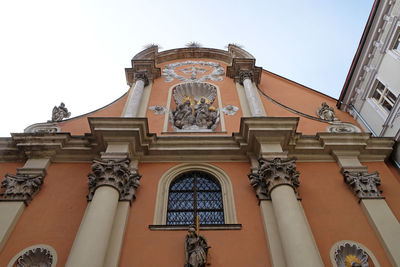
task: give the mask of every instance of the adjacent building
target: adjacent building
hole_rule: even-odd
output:
[[[375,136],[381,136],[390,137],[399,142],[400,138],[400,27],[400,2],[389,0],[375,1],[375,2],[363,34],[358,48],[337,105],[339,109],[349,112],[360,124],[365,131],[370,132]],[[393,159],[398,168],[400,168],[400,150],[398,147],[393,154]]]

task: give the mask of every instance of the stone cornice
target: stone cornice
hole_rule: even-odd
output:
[[[391,152],[394,142],[391,138],[373,137],[367,133],[319,133],[313,136],[309,136],[296,133],[298,118],[292,117],[258,117],[242,118],[239,131],[231,136],[213,135],[198,135],[182,136],[178,135],[158,136],[149,132],[147,118],[114,118],[110,117],[106,118],[89,118],[91,133],[84,136],[71,136],[67,133],[55,133],[37,134],[33,133],[15,134],[10,138],[0,138],[0,162],[20,162],[32,157],[48,157],[53,162],[91,162],[95,158],[99,157],[101,151],[105,151],[109,142],[120,142],[129,143],[130,158],[138,159],[142,162],[173,161],[248,161],[248,155],[261,155],[261,144],[279,144],[288,157],[297,157],[297,162],[306,161],[335,161],[334,151],[353,151],[358,153],[359,161],[384,161]]]
[[[161,76],[161,69],[156,67],[156,64],[154,59],[137,59],[133,58],[131,62],[132,66],[131,68],[126,68],[125,71],[127,84],[131,86],[135,82],[138,75],[145,75],[147,83],[144,84],[148,84],[148,81],[153,81],[157,78]]]
[[[241,79],[243,71],[250,72],[252,73],[252,81],[258,84],[260,83],[261,79],[262,68],[260,67],[256,67],[255,64],[255,59],[253,58],[233,58],[232,63],[232,65],[227,67],[227,71],[226,75],[231,78],[233,78],[236,82],[241,83],[242,81]]]

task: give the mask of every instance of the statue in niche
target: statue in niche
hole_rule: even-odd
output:
[[[205,267],[207,262],[207,256],[209,247],[206,240],[203,236],[196,234],[196,225],[191,225],[188,230],[188,234],[186,235],[185,242],[185,247],[186,261],[184,267]]]
[[[218,112],[215,107],[211,106],[205,97],[200,99],[197,104],[188,97],[184,103],[178,105],[175,111],[172,112],[172,118],[173,124],[176,128],[185,130],[208,129],[214,129],[219,121],[219,116]]]
[[[335,115],[334,109],[331,107],[325,102],[323,102],[321,106],[322,107],[317,110],[317,113],[321,119],[323,119],[329,121],[336,121],[338,120]]]
[[[54,107],[52,113],[52,118],[51,122],[59,122],[63,120],[64,118],[68,118],[71,116],[71,112],[68,112],[68,110],[63,102],[62,101],[59,107],[55,106]]]

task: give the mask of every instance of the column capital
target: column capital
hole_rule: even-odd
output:
[[[378,189],[378,187],[380,184],[381,180],[380,180],[378,172],[369,173],[366,171],[362,171],[354,172],[344,171],[343,174],[345,183],[349,185],[354,194],[358,197],[360,202],[363,199],[380,199],[385,198],[380,194],[383,192]]]
[[[300,184],[299,179],[299,173],[296,169],[295,158],[289,159],[276,158],[272,160],[261,158],[259,160],[259,165],[257,169],[252,169],[251,173],[248,176],[250,180],[250,184],[255,188],[257,196],[260,199],[265,198],[269,199],[272,191],[275,187],[282,185],[287,185],[292,187],[297,196],[297,188]]]
[[[135,79],[137,73],[145,73],[147,77],[148,81],[152,81],[157,78],[161,76],[161,69],[157,67],[156,66],[155,59],[139,59],[135,57],[136,58],[133,58],[131,62],[132,66],[131,68],[126,68],[125,70],[127,85],[132,86],[136,80],[136,77]]]
[[[140,184],[139,181],[141,177],[137,169],[133,169],[129,167],[130,159],[127,158],[122,160],[115,160],[111,159],[105,160],[94,160],[92,166],[92,173],[88,175],[89,180],[88,183],[89,189],[89,193],[87,196],[88,201],[91,201],[94,195],[97,188],[101,186],[110,186],[114,188],[118,191],[120,196],[119,199],[121,201],[127,201],[132,202],[136,197],[136,191]]]
[[[252,72],[252,81],[256,83],[257,84],[259,84],[261,80],[261,76],[262,68],[260,67],[255,66],[255,59],[253,58],[233,58],[232,63],[232,65],[227,67],[227,71],[226,75],[231,78],[232,78],[237,82],[242,83],[241,77],[240,73],[243,71],[244,72]]]
[[[20,174],[14,175],[6,174],[5,178],[2,182],[1,187],[5,189],[4,193],[0,194],[2,196],[2,200],[9,201],[23,201],[27,205],[32,200],[34,195],[40,190],[42,183],[43,185],[44,176],[39,174],[34,175],[30,174]]]
[[[239,83],[243,85],[243,83],[245,79],[250,79],[253,83],[254,77],[254,71],[252,70],[240,70],[239,73]]]
[[[144,86],[147,86],[149,83],[148,75],[147,72],[135,72],[134,75],[134,82],[139,81],[137,80],[142,80],[144,82]]]

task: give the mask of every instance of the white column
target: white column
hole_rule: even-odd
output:
[[[145,73],[136,73],[135,76],[135,85],[133,89],[130,93],[127,100],[124,110],[123,115],[123,117],[137,117],[139,108],[141,103],[143,92],[145,86],[148,82],[148,79]]]
[[[18,168],[17,175],[6,175],[5,179],[4,179],[6,191],[2,198],[9,200],[4,202],[0,202],[0,251],[2,250],[24,210],[25,206],[31,199],[25,196],[27,193],[33,196],[40,190],[47,169],[51,163],[49,158],[33,158],[27,160],[22,168]],[[16,185],[10,181],[18,179],[17,185]],[[24,179],[24,183],[20,181]],[[14,185],[10,187],[9,185]]]
[[[316,266],[320,267],[324,266],[313,238],[310,234],[308,227],[303,215],[292,187],[288,185],[281,185],[274,188],[271,193],[272,203],[280,235],[287,266],[290,267],[311,267]]]
[[[264,116],[264,112],[262,107],[261,107],[259,102],[256,96],[255,88],[254,87],[251,79],[249,76],[245,76],[243,80],[243,84],[245,91],[246,96],[251,113],[252,116]]]
[[[96,191],[78,232],[69,256],[66,266],[75,267],[102,267],[107,250],[111,232],[118,204],[119,196],[119,192],[115,188],[108,186],[100,186]]]

